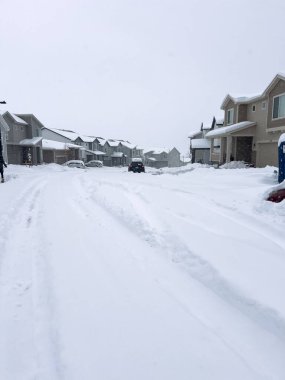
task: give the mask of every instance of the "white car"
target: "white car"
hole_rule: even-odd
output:
[[[65,166],[79,168],[85,168],[85,165],[83,161],[81,160],[70,160],[63,164]]]
[[[88,162],[85,165],[88,167],[103,167],[103,162],[99,160],[92,160]]]

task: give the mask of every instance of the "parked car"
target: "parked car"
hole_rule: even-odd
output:
[[[138,172],[138,173],[145,172],[145,168],[142,162],[140,161],[132,161],[129,166],[128,169],[129,173],[131,171],[135,173]]]
[[[83,161],[79,160],[70,160],[63,164],[65,166],[79,168],[85,168],[85,165]]]
[[[284,200],[285,198],[285,189],[280,189],[272,192],[267,199],[269,201],[273,202],[278,203]]]
[[[88,162],[85,165],[85,166],[90,167],[103,167],[103,162],[99,160],[92,160]]]

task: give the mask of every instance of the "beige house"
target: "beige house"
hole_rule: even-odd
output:
[[[207,133],[205,137],[211,140],[210,159],[213,162],[225,163],[232,160],[239,161],[244,161],[257,167],[263,167],[267,165],[278,166],[278,140],[281,134],[285,132],[285,75],[278,73],[262,94],[249,97],[234,97],[228,94],[225,98],[221,106],[225,116],[224,121],[224,127],[213,130]],[[215,151],[214,146],[214,140],[220,139],[220,148],[219,152]]]

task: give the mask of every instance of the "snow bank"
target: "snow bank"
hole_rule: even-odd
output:
[[[232,161],[228,163],[226,163],[220,166],[221,169],[243,169],[249,167],[242,161]]]

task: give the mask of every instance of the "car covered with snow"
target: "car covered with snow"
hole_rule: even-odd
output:
[[[70,160],[63,164],[65,166],[71,167],[74,168],[85,168],[85,165],[83,161],[81,160]]]
[[[103,167],[103,162],[99,160],[92,160],[88,162],[85,165],[85,166],[90,167]]]

